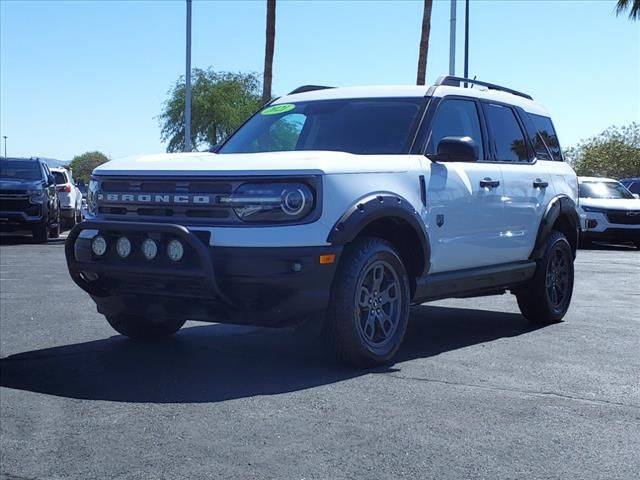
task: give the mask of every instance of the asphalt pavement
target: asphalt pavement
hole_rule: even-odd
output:
[[[66,270],[62,239],[42,246],[13,238],[0,241],[0,478],[7,479],[382,479],[638,479],[640,464],[640,251],[619,247],[578,251],[574,299],[565,322],[541,328],[524,322],[511,295],[442,301],[414,308],[404,345],[394,365],[376,370],[348,370],[328,363],[317,341],[298,332],[188,322],[175,337],[155,345],[133,343],[112,331],[87,295],[73,284]]]

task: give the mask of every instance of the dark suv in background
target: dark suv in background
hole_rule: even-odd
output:
[[[0,157],[0,232],[31,232],[35,240],[39,242],[46,242],[49,237],[56,238],[60,235],[60,205],[57,193],[55,180],[48,166],[43,160],[36,158],[8,158]]]

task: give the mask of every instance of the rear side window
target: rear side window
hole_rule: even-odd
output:
[[[66,184],[67,180],[66,175],[62,172],[57,171],[53,171],[52,173],[55,179],[56,184],[60,185],[61,184]]]
[[[492,138],[492,143],[497,161],[520,162],[525,162],[529,160],[529,156],[527,146],[523,132],[512,108],[494,104],[487,104],[485,110],[486,115]]]
[[[427,142],[427,155],[437,153],[437,148],[439,143],[444,137],[451,136],[461,137],[466,136],[471,137],[474,141],[478,148],[478,159],[484,159],[483,143],[477,107],[475,101],[455,99],[446,99],[439,106],[432,123],[432,127]]]
[[[628,190],[635,194],[640,194],[640,181],[635,181],[627,185]]]
[[[536,130],[535,136],[532,139],[532,143],[534,147],[537,158],[548,160],[562,161],[563,159],[560,145],[554,128],[551,119],[541,115],[529,114]],[[549,154],[551,154],[551,158],[549,158]]]

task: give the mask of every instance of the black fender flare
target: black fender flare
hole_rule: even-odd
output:
[[[530,260],[538,260],[543,256],[548,238],[552,231],[554,224],[561,216],[565,217],[571,229],[575,229],[575,245],[572,245],[575,258],[579,238],[580,226],[580,221],[576,204],[571,198],[565,195],[560,195],[553,198],[548,205],[539,227],[534,248],[530,256]]]
[[[336,245],[344,245],[352,241],[369,225],[377,220],[386,218],[400,220],[406,222],[414,231],[419,240],[424,256],[424,265],[420,265],[420,276],[425,274],[429,271],[431,251],[429,238],[424,223],[411,203],[401,196],[390,192],[377,192],[369,195],[359,200],[348,208],[347,210],[333,226],[327,238],[327,242]]]

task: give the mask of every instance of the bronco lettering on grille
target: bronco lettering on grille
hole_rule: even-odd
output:
[[[138,203],[149,204],[153,203],[162,204],[189,204],[206,205],[215,203],[215,195],[199,194],[195,195],[189,194],[170,195],[166,194],[132,194],[110,193],[98,193],[96,198],[100,201],[105,201],[109,203]]]

